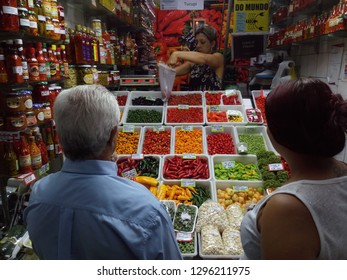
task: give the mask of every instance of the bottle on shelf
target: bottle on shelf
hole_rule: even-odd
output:
[[[99,42],[95,36],[95,33],[92,29],[91,31],[91,47],[92,59],[92,63],[97,64],[98,64],[100,60],[99,59]]]
[[[66,77],[67,79],[69,76],[69,66],[66,55],[65,45],[60,45],[61,51],[61,59],[62,63],[60,65],[61,72],[62,76]]]
[[[55,158],[55,149],[53,139],[51,128],[46,128],[46,145],[49,159],[52,160]]]
[[[90,28],[88,28],[83,26],[82,31],[82,35],[84,39],[85,44],[84,47],[84,55],[88,63],[92,63],[92,59],[91,44]]]
[[[35,138],[36,144],[40,150],[41,154],[42,161],[42,165],[48,164],[49,160],[47,148],[44,142],[43,141],[41,133],[36,133]]]
[[[0,84],[7,84],[8,82],[8,78],[5,62],[5,55],[1,53],[0,54]]]
[[[22,39],[15,39],[14,42],[16,47],[18,51],[18,55],[21,57],[22,71],[23,79],[24,81],[28,81],[29,79],[29,70],[28,66],[27,59],[24,53],[23,43]]]
[[[6,43],[7,49],[7,53],[6,57],[5,55],[8,78],[9,83],[20,83],[24,82],[23,73],[22,60],[18,53],[18,52],[17,48],[13,45],[13,40],[7,40]]]
[[[29,145],[24,134],[21,134],[20,137],[20,142],[19,161],[19,167],[20,173],[25,174],[31,172],[32,172],[31,160],[30,151]]]
[[[58,71],[59,73],[58,75],[60,79],[63,76],[64,72],[64,67],[61,56],[61,49],[60,47],[56,47],[56,52],[57,64],[59,69],[57,69],[57,73]]]
[[[57,63],[55,55],[52,49],[53,48],[53,44],[51,47],[48,47],[48,58],[50,65],[50,75],[51,79],[57,79],[57,67],[56,65]]]
[[[5,143],[5,146],[4,157],[3,157],[6,170],[6,174],[12,177],[18,175],[19,168],[18,163],[18,159],[13,147],[13,142],[11,142],[9,141]]]
[[[86,50],[85,39],[83,36],[82,30],[82,26],[81,25],[77,25],[76,28],[76,32],[74,36],[74,44],[76,63],[79,64],[87,64],[86,55]]]
[[[46,60],[43,54],[42,42],[37,42],[36,45],[36,57],[38,62],[38,66],[39,74],[40,81],[44,81],[47,80],[46,62]]]
[[[33,170],[35,170],[39,169],[42,165],[42,161],[41,152],[37,145],[36,146],[35,138],[34,136],[30,136],[28,137],[30,152],[31,159],[31,163]]]
[[[35,52],[36,52],[35,48],[32,47],[28,49],[28,54],[27,58],[29,73],[29,81],[40,81],[39,71],[39,67],[38,60],[37,60]]]
[[[46,43],[43,43],[42,46],[43,56],[45,60],[45,66],[46,74],[46,78],[49,79],[51,78],[50,66],[50,62],[48,57],[47,46],[46,48]]]
[[[31,35],[37,36],[39,35],[38,26],[38,17],[34,10],[32,9],[30,9],[28,13],[29,13],[29,16],[30,32]]]
[[[54,136],[53,140],[55,149],[55,155],[58,156],[62,154],[62,149],[60,144],[59,141],[58,135],[56,131],[55,127],[53,127]]]

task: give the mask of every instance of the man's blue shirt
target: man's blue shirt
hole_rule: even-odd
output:
[[[182,259],[176,240],[171,220],[162,204],[143,186],[133,181],[116,176],[116,163],[109,161],[94,160],[80,161],[73,161],[66,159],[60,172],[46,176],[34,184],[30,197],[29,206],[25,209],[24,218],[27,224],[30,238],[36,252],[41,259],[172,259]]]

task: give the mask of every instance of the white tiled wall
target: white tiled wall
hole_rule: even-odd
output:
[[[340,45],[344,47],[344,52],[347,52],[347,38],[323,37],[317,42],[310,45],[300,45],[292,47],[292,51],[291,54],[296,64],[297,73],[298,77],[315,77],[327,82],[328,71],[329,55],[332,46],[336,45]],[[332,84],[330,86],[334,92],[339,93],[347,100],[347,82],[340,79],[336,85]],[[346,147],[341,153],[336,156],[336,158],[343,161],[347,163],[347,141],[346,143]],[[342,65],[342,60],[341,62],[340,68]]]

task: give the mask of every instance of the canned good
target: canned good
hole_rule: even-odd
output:
[[[12,112],[14,113],[10,113],[5,116],[5,129],[8,131],[21,131],[26,129],[27,127],[27,123],[26,116],[24,112]]]
[[[80,65],[79,67],[78,65],[77,76],[77,83],[80,84],[92,84],[94,83],[94,79],[92,67],[91,65]]]

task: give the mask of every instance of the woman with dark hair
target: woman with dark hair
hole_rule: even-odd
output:
[[[317,79],[302,78],[296,81],[289,81],[280,85],[270,92],[266,99],[265,110],[268,126],[267,130],[271,141],[276,150],[287,160],[291,170],[291,176],[288,182],[258,203],[252,210],[248,211],[242,222],[241,231],[241,237],[244,250],[243,259],[347,259],[347,202],[347,165],[333,158],[343,150],[346,142],[347,120],[347,102],[338,94],[334,94],[327,84]]]
[[[172,53],[167,63],[170,67],[175,67],[176,75],[179,76],[190,74],[189,89],[190,91],[195,90],[205,91],[206,90],[218,90],[222,89],[222,81],[224,70],[224,59],[222,54],[217,51],[217,33],[215,29],[206,24],[199,27],[195,32],[196,46],[195,51],[176,51]],[[179,59],[182,59],[186,62],[178,66]]]

